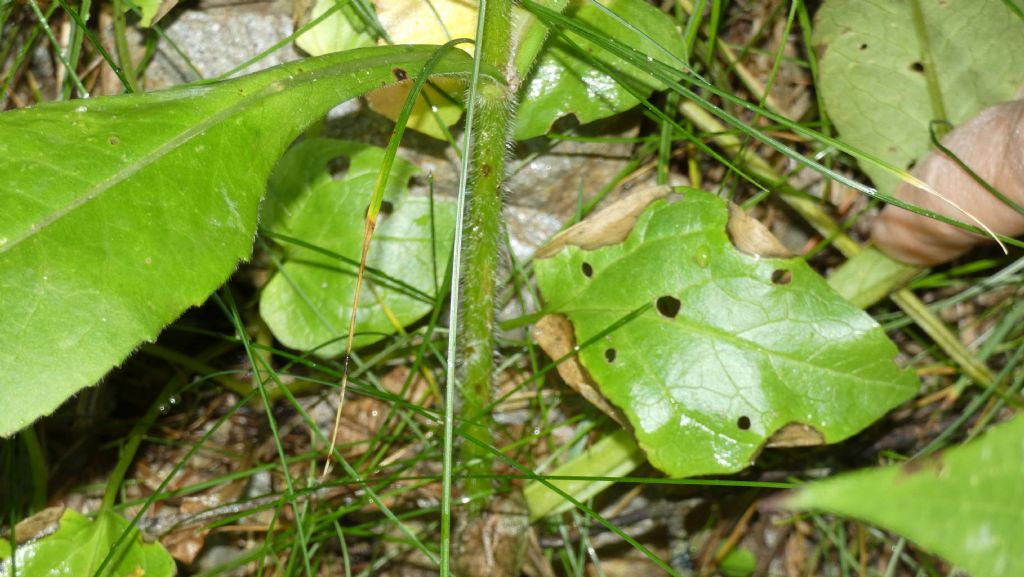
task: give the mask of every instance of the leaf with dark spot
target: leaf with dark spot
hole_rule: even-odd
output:
[[[895,366],[897,350],[870,316],[841,298],[799,258],[770,258],[746,254],[734,247],[726,230],[729,211],[724,201],[703,191],[687,189],[683,202],[652,201],[623,241],[585,250],[570,243],[536,263],[537,280],[548,310],[568,317],[575,329],[575,342],[588,343],[631,312],[647,304],[649,310],[579,351],[579,360],[606,398],[627,415],[639,442],[652,464],[675,477],[733,472],[745,467],[775,432],[800,423],[814,428],[825,442],[835,442],[853,435],[917,392],[916,374]],[[596,229],[584,235],[568,229],[561,239],[599,238]],[[592,276],[580,275],[584,263],[590,266]],[[633,214],[615,209],[627,219]],[[612,221],[606,229],[619,230]],[[585,221],[576,226],[594,228]],[[608,217],[597,213],[595,222]]]

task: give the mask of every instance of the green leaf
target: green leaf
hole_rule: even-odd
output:
[[[750,577],[756,571],[757,563],[757,559],[754,553],[750,549],[744,548],[737,548],[732,550],[723,558],[718,567],[718,571],[725,577]]]
[[[220,84],[183,87],[155,93],[49,104],[0,114],[0,293],[3,312],[0,328],[0,436],[10,434],[57,407],[64,399],[92,383],[189,307],[202,302],[250,252],[260,202],[271,167],[298,133],[337,103],[394,81],[397,68],[411,77],[417,74],[436,48],[404,46],[368,48],[296,62]],[[442,59],[435,72],[468,74],[472,65],[467,55],[453,50]]]
[[[749,464],[765,441],[775,432],[791,422],[813,426],[827,442],[837,442],[857,432],[918,391],[915,374],[895,367],[896,348],[870,317],[834,293],[821,278],[800,259],[757,258],[737,251],[725,231],[729,213],[724,201],[700,190],[686,189],[683,202],[656,201],[646,209],[625,241],[589,251],[570,246],[536,264],[538,283],[550,311],[566,315],[574,326],[577,343],[586,343],[647,303],[655,306],[579,352],[579,358],[606,397],[626,413],[651,464],[676,477],[735,472]]]
[[[574,458],[550,471],[550,476],[580,477],[576,479],[552,479],[550,483],[579,501],[585,502],[613,484],[611,478],[625,476],[634,470],[644,462],[644,457],[626,431],[620,430],[605,436]],[[526,486],[523,492],[530,514],[529,520],[533,522],[551,515],[558,515],[574,508],[573,504],[542,483],[531,481]],[[600,480],[587,479],[594,475],[604,478]]]
[[[977,440],[918,461],[850,473],[802,487],[784,502],[787,507],[799,510],[819,510],[857,518],[895,532],[958,565],[974,577],[1017,577],[1024,574],[1024,558],[1021,554],[1020,538],[1024,531],[1024,442],[1024,419],[1018,416],[1013,421],[994,427]]]
[[[363,237],[363,219],[385,152],[381,148],[337,140],[316,139],[304,141],[287,152],[271,178],[267,202],[269,229],[293,237],[318,248],[285,243],[286,260],[281,270],[269,281],[261,296],[260,312],[278,340],[290,347],[328,356],[340,354],[344,349]],[[369,268],[357,314],[355,347],[369,345],[398,330],[393,321],[404,326],[427,314],[434,305],[436,287],[442,283],[454,233],[455,205],[449,201],[435,201],[431,215],[430,199],[407,195],[406,184],[416,169],[410,162],[396,159],[384,195],[385,206],[391,206],[391,212],[379,220],[366,262]],[[349,168],[344,178],[333,181],[324,168],[327,162],[339,156],[349,157]]]
[[[828,280],[829,285],[846,300],[863,309],[869,307],[885,298],[896,289],[904,285],[920,273],[920,269],[895,260],[873,247],[868,247],[846,261],[831,274]]]
[[[894,166],[903,168],[922,158],[930,149],[929,123],[937,117],[930,100],[927,82],[921,67],[922,55],[914,25],[910,2],[864,2],[860,0],[828,0],[818,12],[814,43],[826,45],[821,61],[818,87],[843,141]],[[938,87],[949,122],[960,124],[987,106],[1010,99],[1024,83],[1024,22],[1011,13],[1002,0],[975,0],[967,2],[920,0],[931,56],[938,79]],[[899,181],[893,174],[869,162],[860,163],[882,193],[892,193]]]
[[[20,545],[15,549],[17,574],[26,577],[73,577],[94,575],[102,562],[122,533],[129,529],[130,521],[112,512],[101,513],[94,521],[68,508],[60,518],[59,528],[53,533]],[[106,577],[168,577],[176,573],[176,565],[169,553],[158,543],[144,543],[136,529],[131,528],[132,535],[121,548],[121,553],[102,575]],[[12,574],[9,542],[0,539],[0,574],[8,575]]]
[[[545,134],[557,119],[573,113],[581,123],[587,123],[630,109],[640,102],[614,79],[596,68],[595,60],[617,74],[618,80],[625,82],[638,93],[645,96],[666,87],[648,73],[605,51],[597,45],[574,34],[566,34],[583,52],[579,52],[567,42],[553,34],[540,56],[520,94],[521,98],[514,137],[521,140]],[[659,45],[681,60],[684,53],[683,40],[669,17],[643,0],[608,0],[604,5],[646,36],[633,31],[590,1],[574,0],[565,15],[582,21],[609,36],[662,61],[671,61]]]

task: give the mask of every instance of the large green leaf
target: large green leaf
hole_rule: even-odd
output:
[[[1018,577],[1024,574],[1024,561],[1020,540],[1024,532],[1024,425],[1024,419],[1018,416],[1011,422],[995,427],[973,442],[921,460],[898,465],[855,472],[805,486],[784,502],[793,509],[826,511],[857,518],[893,531],[960,566],[974,577]]]
[[[129,528],[129,521],[113,512],[102,513],[93,521],[71,509],[67,509],[60,518],[58,527],[55,532],[17,546],[15,550],[17,575],[28,577],[74,577],[94,575],[122,533],[127,529],[133,533],[121,548],[121,553],[101,574],[105,577],[169,577],[176,573],[176,565],[169,553],[158,543],[144,543],[137,530]],[[11,543],[0,538],[0,575],[12,575]]]
[[[554,122],[565,115],[572,114],[583,124],[633,108],[640,102],[620,82],[624,82],[640,95],[647,96],[654,90],[666,87],[647,73],[612,55],[590,41],[569,32],[568,36],[579,50],[561,38],[553,37],[544,48],[521,93],[521,103],[518,111],[515,138],[524,139],[545,134]],[[621,22],[590,1],[573,0],[565,15],[582,21],[606,35],[646,53],[650,58],[671,62],[665,49],[682,61],[684,50],[681,36],[669,17],[643,0],[609,0],[601,3],[609,10],[620,16],[640,33],[630,30]],[[595,67],[594,60],[616,74],[616,80]]]
[[[268,283],[261,296],[260,312],[278,340],[292,348],[315,351],[324,357],[339,354],[344,350],[362,242],[365,210],[384,156],[384,149],[345,141],[314,139],[302,142],[285,155],[271,178],[264,215],[270,230],[296,238],[317,248],[285,243],[287,261]],[[433,307],[436,287],[441,284],[453,239],[455,208],[451,201],[435,201],[432,215],[430,199],[407,196],[406,182],[417,169],[411,163],[398,159],[392,169],[383,199],[390,212],[379,220],[367,259],[369,270],[357,314],[356,347],[370,344],[397,330],[394,322],[405,325],[424,315]],[[333,180],[324,168],[329,160],[342,156],[349,158],[349,168],[343,179]]]
[[[824,47],[817,86],[844,141],[896,167],[904,168],[923,157],[930,149],[929,124],[937,116],[930,99],[910,2],[864,2],[860,0],[828,0],[818,12],[814,40]],[[974,0],[968,1],[920,0],[930,54],[938,80],[938,88],[949,121],[959,125],[985,107],[1011,98],[1024,83],[1024,22],[1009,10],[1002,0]],[[861,165],[882,193],[891,193],[898,183],[897,177],[869,162]]]
[[[573,323],[578,344],[591,340],[647,303],[655,306],[581,350],[578,357],[606,397],[626,413],[650,462],[673,477],[730,472],[746,467],[766,440],[785,425],[798,422],[815,428],[826,442],[837,442],[857,432],[918,391],[914,372],[899,370],[893,362],[897,350],[873,319],[835,294],[820,276],[799,259],[757,258],[736,250],[725,231],[729,213],[723,200],[699,190],[685,190],[685,200],[672,203],[662,200],[650,204],[624,242],[589,251],[568,245],[552,257],[536,262],[537,280],[550,312],[562,313]]]
[[[259,203],[272,165],[301,130],[339,102],[420,71],[435,47],[371,47],[292,63],[221,84],[185,87],[148,94],[49,104],[0,114],[0,310],[0,435],[8,435],[57,407],[64,399],[92,383],[185,310],[206,298],[250,252]],[[469,57],[453,50],[440,61],[437,72],[466,74],[470,69]]]

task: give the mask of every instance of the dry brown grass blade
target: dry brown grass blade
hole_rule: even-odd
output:
[[[341,384],[339,402],[332,430],[331,441],[328,449],[321,477],[326,477],[330,472],[332,456],[335,450],[349,376],[351,355],[354,341],[356,318],[362,283],[364,275],[371,238],[376,225],[376,214],[372,214],[368,211],[365,221],[364,232],[361,253],[348,329]]]

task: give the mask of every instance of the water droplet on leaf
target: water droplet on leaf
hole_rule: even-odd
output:
[[[706,268],[708,266],[710,259],[710,249],[706,246],[701,246],[694,255],[694,259],[697,265],[702,268]]]

